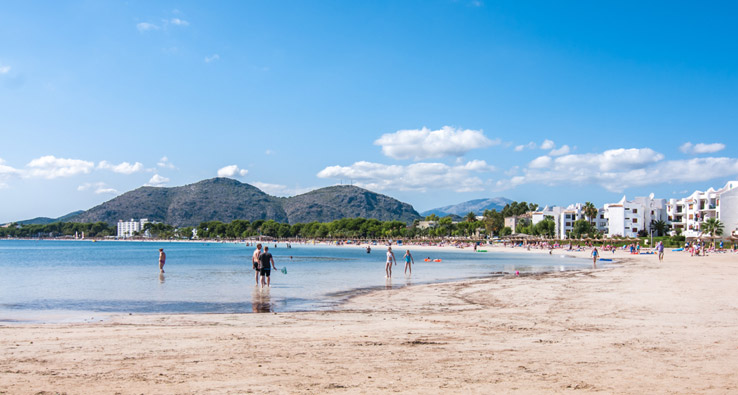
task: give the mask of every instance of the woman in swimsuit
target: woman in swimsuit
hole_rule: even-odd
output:
[[[403,256],[405,260],[405,274],[407,274],[409,269],[410,274],[412,274],[412,271],[411,264],[414,264],[414,260],[409,250],[406,250],[406,252],[404,256]]]
[[[386,274],[386,278],[391,278],[392,272],[392,263],[396,264],[396,260],[393,252],[391,248],[392,247],[388,247],[386,257],[386,268],[385,266]]]

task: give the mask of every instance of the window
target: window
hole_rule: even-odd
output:
[[[633,218],[632,221],[633,223],[637,223],[638,221],[638,219],[637,218]]]
[[[633,233],[634,232],[638,232],[638,228],[632,228]]]
[[[632,209],[633,214],[634,213],[637,213],[637,209]]]

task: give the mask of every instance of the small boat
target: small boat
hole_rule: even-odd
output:
[[[487,252],[487,250],[478,249],[478,250],[475,251],[477,252]]]

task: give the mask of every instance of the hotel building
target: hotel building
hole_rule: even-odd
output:
[[[148,219],[143,218],[137,221],[133,219],[129,221],[124,221],[120,220],[117,224],[117,237],[122,238],[133,237],[135,232],[141,232],[143,229],[145,224],[149,222]]]

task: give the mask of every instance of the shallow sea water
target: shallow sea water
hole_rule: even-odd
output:
[[[472,253],[468,251],[433,251],[431,258],[443,260],[439,263],[422,261],[430,253],[419,251],[413,253],[416,263],[411,277],[403,275],[403,247],[393,247],[398,261],[391,280],[385,279],[384,266],[386,246],[376,246],[369,255],[364,248],[293,244],[291,249],[283,243],[269,245],[278,268],[287,267],[287,274],[272,270],[272,287],[262,290],[256,287],[250,260],[254,247],[233,243],[209,243],[17,240],[0,240],[0,322],[54,322],[99,320],[110,314],[125,313],[230,313],[298,311],[328,309],[335,306],[350,295],[366,290],[484,277],[500,272],[538,272],[579,269],[589,266],[588,260],[536,254]],[[164,275],[158,269],[158,248],[163,248],[168,255]]]

